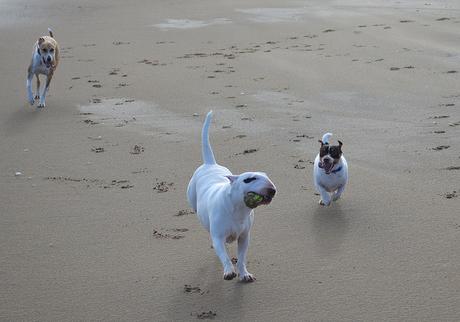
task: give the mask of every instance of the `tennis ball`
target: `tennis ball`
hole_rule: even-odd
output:
[[[248,192],[244,198],[244,201],[247,207],[251,208],[251,209],[255,208],[263,201],[264,197],[258,194],[253,192]]]

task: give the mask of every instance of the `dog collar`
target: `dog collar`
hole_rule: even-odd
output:
[[[336,173],[342,170],[342,166],[340,166],[340,167],[330,172],[332,173]]]
[[[330,172],[331,173],[336,173],[342,170],[342,166],[340,166],[340,167]],[[323,169],[324,168],[321,162],[318,164],[318,167]]]

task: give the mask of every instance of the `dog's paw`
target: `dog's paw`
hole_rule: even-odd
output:
[[[339,195],[333,195],[332,200],[335,201],[339,200],[341,196]]]
[[[329,206],[330,205],[330,201],[326,203],[326,202],[321,199],[320,198],[319,203],[321,206]]]
[[[241,283],[242,282],[250,283],[255,281],[256,280],[255,276],[251,275],[253,274],[248,273],[242,276],[240,276]]]
[[[35,97],[36,101],[37,100],[40,98],[39,94],[36,94]]]
[[[224,273],[224,277],[223,275],[224,280],[230,280],[234,279],[237,275],[236,273],[232,271],[233,272],[230,272]]]
[[[33,97],[29,97],[28,100],[28,101],[30,105],[34,105],[35,101]]]
[[[40,103],[36,106],[39,108],[44,108],[45,107],[45,103]]]

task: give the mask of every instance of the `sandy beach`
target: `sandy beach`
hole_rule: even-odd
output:
[[[230,1],[0,0],[0,97],[0,321],[181,321],[203,319],[236,321],[458,321],[460,314],[460,13],[459,1],[272,0]],[[252,284],[222,280],[222,267],[210,244],[208,234],[188,207],[185,190],[193,171],[201,164],[200,133],[204,117],[211,108],[214,112],[210,139],[218,162],[235,172],[266,171],[279,190],[271,205],[257,208],[248,256],[248,268],[258,279]],[[321,207],[313,185],[312,162],[319,150],[318,140],[328,130],[343,142],[343,151],[348,161],[350,180],[342,199],[329,207]],[[26,72],[34,43],[50,26],[61,48],[61,60],[50,87],[46,109],[29,106],[25,90]],[[235,257],[235,243],[228,248]]]

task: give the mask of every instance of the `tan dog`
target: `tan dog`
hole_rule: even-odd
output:
[[[35,99],[39,99],[39,103],[38,107],[45,107],[45,97],[49,87],[51,80],[59,62],[59,47],[57,42],[54,38],[52,30],[48,28],[50,36],[46,36],[40,37],[34,46],[32,59],[28,68],[27,87],[28,101],[33,106]],[[39,74],[43,74],[46,75],[46,83],[41,92],[40,91],[40,85]],[[35,98],[32,91],[32,81],[34,74],[37,79],[37,92]]]

